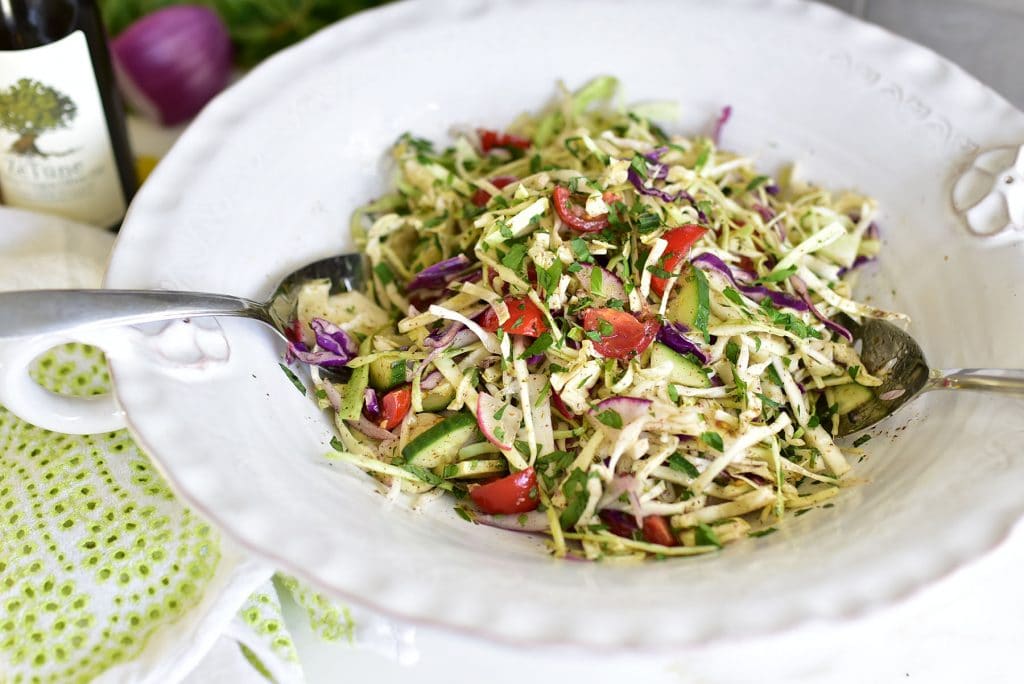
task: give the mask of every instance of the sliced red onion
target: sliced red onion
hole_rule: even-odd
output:
[[[516,515],[492,515],[481,513],[475,514],[475,520],[484,525],[517,532],[544,532],[551,528],[545,512],[536,510]]]
[[[380,418],[381,410],[377,392],[372,388],[367,388],[364,393],[364,404],[363,413],[370,421],[375,421]]]
[[[228,84],[232,66],[232,49],[228,30],[216,12],[206,7],[195,5],[179,5],[157,10],[136,21],[110,43],[120,85],[127,100],[139,110],[158,119],[163,125],[176,125],[191,119]]]
[[[813,315],[827,327],[852,343],[853,337],[849,330],[843,326],[827,318],[818,310],[810,296],[809,292],[805,283],[800,277],[794,275],[790,277],[790,281],[794,288],[806,304]]]
[[[776,215],[772,209],[760,203],[755,203],[754,206],[755,211],[759,214],[764,222],[767,223],[774,219]]]
[[[598,512],[599,517],[604,524],[608,526],[610,532],[615,535],[629,539],[633,539],[633,533],[637,531],[640,526],[636,521],[634,516],[622,511],[610,509],[604,509]]]
[[[651,400],[632,397],[613,397],[603,400],[590,410],[590,415],[596,416],[607,410],[613,411],[620,416],[624,426],[638,419],[647,415],[652,404]]]
[[[326,396],[332,408],[336,411],[340,409],[341,401],[341,397],[333,382],[327,381],[322,384]]]
[[[437,370],[433,371],[423,378],[420,384],[421,389],[428,391],[433,389],[440,385],[443,381],[445,377]]]
[[[378,426],[362,415],[358,421],[346,421],[346,424],[358,430],[368,437],[382,441],[389,441],[396,438],[395,434]]]
[[[544,354],[536,354],[526,359],[528,366],[533,367],[538,365],[543,362],[546,358]]]
[[[308,352],[308,347],[300,339],[295,341],[289,341],[284,356],[285,363],[291,365],[296,359],[296,353],[301,352]]]
[[[617,299],[622,302],[629,301],[622,279],[613,272],[601,267],[580,263],[580,269],[576,274],[584,290],[591,294],[595,294],[591,288],[594,267],[601,271],[601,292],[599,296],[605,299]]]
[[[712,135],[712,139],[716,146],[720,143],[721,134],[732,113],[732,109],[731,106],[727,105],[722,110],[715,124]]]
[[[693,264],[711,267],[726,277],[732,285],[756,302],[768,297],[776,307],[786,307],[798,311],[806,311],[810,309],[803,300],[783,292],[771,290],[762,285],[746,285],[739,283],[731,268],[716,255],[705,252],[690,260]]]
[[[708,361],[706,354],[693,342],[686,337],[684,333],[690,329],[682,323],[665,322],[659,330],[656,339],[678,353],[683,354],[692,354],[699,359],[701,363],[706,365]]]
[[[406,292],[421,289],[435,289],[442,288],[470,265],[470,259],[464,254],[460,254],[454,257],[440,261],[422,270],[411,279],[406,286]]]

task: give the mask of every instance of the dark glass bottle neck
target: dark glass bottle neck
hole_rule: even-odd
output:
[[[92,0],[0,0],[0,50],[16,50],[36,47],[57,41],[82,27],[82,20],[94,9]]]

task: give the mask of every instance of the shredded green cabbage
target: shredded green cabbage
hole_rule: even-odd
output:
[[[800,283],[822,317],[898,316],[853,301],[851,267],[876,255],[880,243],[869,229],[876,211],[874,200],[849,192],[835,193],[797,181],[789,168],[776,179],[758,173],[750,159],[719,149],[709,136],[672,136],[636,112],[611,105],[618,82],[605,76],[559,96],[545,110],[516,118],[497,147],[482,149],[485,133],[464,133],[446,150],[406,133],[392,149],[397,170],[394,192],[357,210],[351,230],[372,264],[364,305],[332,305],[324,286],[308,287],[297,297],[302,325],[318,314],[369,341],[370,352],[349,363],[352,368],[394,358],[406,364],[400,382],[410,386],[412,411],[384,434],[369,405],[361,421],[339,421],[343,449],[336,454],[373,474],[393,492],[443,489],[461,498],[485,477],[498,477],[533,467],[538,491],[531,493],[555,554],[618,560],[708,552],[741,538],[769,534],[788,512],[823,504],[849,482],[847,458],[858,450],[836,446],[830,434],[838,424],[837,390],[879,383],[864,370],[853,345],[805,307],[770,302],[801,302]],[[478,412],[477,419],[490,441],[479,431],[449,452],[446,463],[430,469],[418,467],[402,453],[416,437],[456,411]],[[652,330],[680,323],[688,349],[668,353],[648,336],[623,356],[601,352],[621,331],[605,317],[587,328],[587,311],[617,311]],[[469,258],[465,267],[425,288],[407,289],[414,276],[460,254]],[[687,225],[707,228],[686,255],[673,257],[671,231]],[[318,396],[345,396],[345,386],[317,372]],[[530,335],[522,332],[526,299],[541,314]],[[568,189],[572,204],[558,207],[557,187]],[[651,521],[667,523],[670,540],[658,535]],[[602,223],[595,232],[579,232],[574,223]],[[731,277],[721,271],[703,254],[729,265]]]

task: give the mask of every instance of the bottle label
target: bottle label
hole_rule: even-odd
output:
[[[78,30],[51,44],[29,49],[0,52],[0,195],[4,204],[48,212],[104,227],[114,224],[123,217],[126,206],[103,107],[84,32]]]

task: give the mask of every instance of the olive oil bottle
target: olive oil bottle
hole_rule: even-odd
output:
[[[104,227],[118,227],[136,187],[134,164],[127,137],[123,107],[117,90],[104,30],[95,0],[0,0],[0,201],[8,205],[37,210]]]

